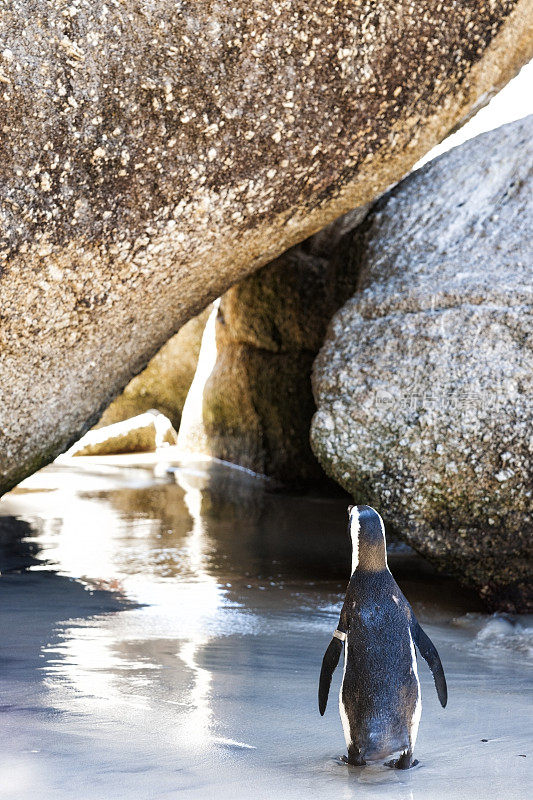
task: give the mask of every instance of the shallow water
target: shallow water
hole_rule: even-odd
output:
[[[276,492],[261,480],[218,464],[194,463],[168,474],[137,458],[73,459],[73,463],[47,468],[0,501],[0,689],[1,693],[0,798],[104,800],[158,798],[372,798],[402,800],[445,798],[527,798],[532,781],[530,741],[531,695],[531,630],[526,621],[484,616],[475,598],[441,577],[405,547],[392,545],[389,560],[392,570],[439,651],[447,674],[450,700],[445,711],[439,706],[428,668],[419,661],[424,707],[416,751],[421,765],[403,774],[377,764],[358,771],[337,762],[345,746],[335,698],[342,672],[337,670],[325,718],[317,713],[317,684],[321,659],[337,620],[350,562],[343,498],[297,496]]]

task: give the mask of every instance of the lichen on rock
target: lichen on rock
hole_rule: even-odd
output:
[[[182,325],[229,287],[351,209],[369,201],[401,177],[427,151],[516,73],[532,52],[530,0],[498,0],[488,3],[459,3],[453,0],[392,1],[287,0],[221,3],[156,0],[152,3],[48,0],[4,0],[0,17],[0,453],[0,492],[65,449],[95,422],[110,402]]]
[[[376,505],[391,527],[423,554],[476,589],[492,608],[525,611],[531,603],[531,550],[533,535],[531,448],[533,377],[533,335],[530,220],[533,214],[531,170],[533,116],[482,135],[453,150],[408,177],[377,202],[353,237],[349,257],[359,272],[358,290],[335,316],[314,367],[314,391],[318,409],[312,425],[312,445],[325,470],[360,501]]]

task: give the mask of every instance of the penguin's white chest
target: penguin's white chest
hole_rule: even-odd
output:
[[[411,667],[415,677],[417,685],[417,697],[411,721],[409,734],[411,750],[413,750],[415,745],[422,711],[422,705],[420,684],[418,676],[416,655],[414,643],[412,637],[411,632],[409,631],[411,658],[412,662]]]
[[[345,707],[343,699],[343,690],[346,672],[347,654],[347,637],[344,643],[344,653],[343,676],[340,688],[339,697],[339,710],[345,739],[347,748],[349,748],[352,743],[352,739],[349,720]]]

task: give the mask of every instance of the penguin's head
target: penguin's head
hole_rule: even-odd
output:
[[[348,506],[349,524],[349,531],[352,541],[352,575],[357,567],[369,571],[380,571],[387,568],[385,530],[382,518],[374,509],[366,505]]]

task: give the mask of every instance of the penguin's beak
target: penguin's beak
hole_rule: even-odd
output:
[[[348,514],[349,516],[351,512],[354,507],[354,505],[349,505],[348,508]]]

